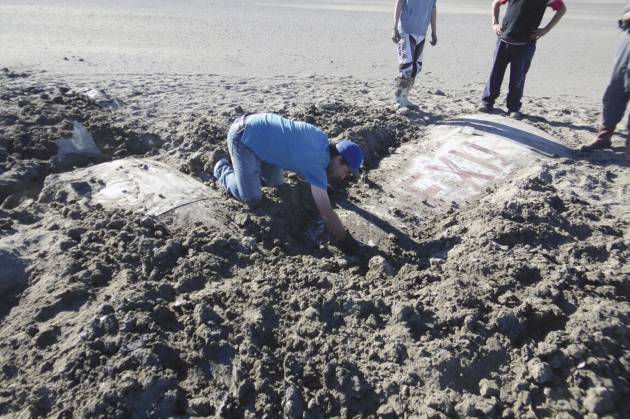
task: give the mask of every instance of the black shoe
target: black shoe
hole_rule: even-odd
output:
[[[206,171],[213,171],[214,168],[218,161],[224,159],[228,159],[228,154],[224,151],[221,149],[217,149],[211,152],[210,158],[207,161],[206,165],[204,169]]]
[[[523,114],[519,111],[510,111],[509,113],[508,111],[508,116],[513,119],[520,120],[523,118]]]
[[[477,109],[478,112],[487,113],[492,113],[494,109],[493,105],[491,105],[487,103],[482,103]]]

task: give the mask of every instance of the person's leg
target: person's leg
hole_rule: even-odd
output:
[[[267,186],[278,186],[284,184],[283,171],[280,167],[261,161],[261,177],[264,182]]]
[[[499,95],[505,72],[510,59],[507,48],[508,44],[507,44],[499,39],[496,44],[493,59],[490,75],[485,87],[482,98],[482,103],[486,106],[487,110],[491,110],[494,105],[496,99]]]
[[[603,107],[602,122],[598,128],[598,133],[596,139],[590,143],[581,147],[581,151],[590,151],[604,149],[612,147],[612,139],[616,126],[622,118],[628,101],[628,94],[624,88],[624,84],[620,77],[613,75],[607,87],[603,97]]]
[[[413,35],[416,40],[416,44],[414,48],[413,55],[413,60],[411,76],[409,87],[406,92],[405,97],[408,103],[407,106],[413,108],[418,106],[408,100],[408,96],[414,85],[417,77],[420,73],[422,69],[423,65],[424,49],[426,41],[426,37]]]
[[[612,137],[616,127],[623,117],[630,96],[625,86],[624,77],[614,74],[603,96],[603,107],[602,122],[599,127],[597,137],[593,143],[581,148],[586,151],[609,148],[612,147]]]
[[[414,62],[413,60],[416,43],[416,39],[410,34],[400,32],[400,39],[397,44],[397,49],[399,65],[399,78],[411,78],[413,69]]]
[[[626,160],[630,160],[630,114],[628,120],[626,127],[627,133],[626,131],[625,152]],[[625,79],[626,93],[630,95],[630,57],[626,64]],[[626,98],[626,105],[628,101]]]
[[[411,75],[412,79],[415,79],[422,69],[423,63],[424,49],[426,40],[426,36],[414,36],[416,39],[416,44],[413,51],[413,58],[412,71]]]
[[[232,160],[233,166],[231,166],[227,160],[223,159],[216,163],[214,170],[214,174],[221,186],[228,191],[236,198],[248,204],[253,206],[260,202],[262,195],[260,179],[260,174],[261,166],[260,161],[254,153],[241,142],[242,136],[244,128],[238,119],[230,128],[227,140],[229,152]]]
[[[507,98],[508,113],[519,113],[522,106],[521,100],[523,96],[526,76],[531,64],[536,48],[536,43],[524,45],[509,45],[511,61],[510,64],[510,75],[509,88]]]
[[[408,100],[407,96],[413,84],[413,78],[417,71],[417,65],[415,61],[417,48],[417,40],[412,34],[400,33],[400,38],[397,47],[399,62],[399,76],[395,80],[395,96],[397,104],[403,108],[415,106]]]
[[[603,104],[602,125],[606,126],[613,130],[623,117],[629,99],[629,95],[624,82],[625,75],[613,75],[608,86],[607,87],[602,100]]]
[[[612,128],[613,130],[623,117],[630,95],[630,77],[629,73],[630,61],[630,35],[626,35],[617,52],[616,59],[611,80],[605,92],[603,99],[603,106],[602,125]]]
[[[623,117],[628,102],[630,98],[630,77],[628,68],[630,61],[630,34],[624,40],[618,50],[616,60],[610,81],[606,89],[602,100],[603,104],[602,122],[598,130],[597,138],[592,142],[581,147],[581,151],[590,151],[609,148],[613,147],[611,139],[617,125]]]

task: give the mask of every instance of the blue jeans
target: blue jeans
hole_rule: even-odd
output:
[[[618,49],[612,76],[603,98],[603,125],[613,129],[622,119],[626,109],[627,104],[630,98],[630,34],[626,34],[621,44]],[[628,122],[628,128],[630,131],[630,116]]]
[[[233,166],[225,160],[219,161],[214,169],[214,175],[220,185],[238,199],[251,206],[258,204],[262,200],[261,180],[271,187],[283,184],[282,169],[276,166],[260,160],[252,150],[242,143],[243,134],[246,128],[245,117],[238,117],[230,127],[227,138],[228,148]]]
[[[522,104],[521,100],[523,96],[526,75],[528,71],[536,49],[536,44],[532,43],[523,45],[511,45],[498,39],[496,44],[492,67],[489,79],[485,87],[482,100],[486,104],[492,106],[499,95],[506,69],[508,64],[510,64],[510,76],[507,100],[508,112],[515,112],[520,111]]]

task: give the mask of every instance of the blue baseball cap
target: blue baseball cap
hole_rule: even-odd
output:
[[[359,171],[364,159],[364,155],[361,149],[357,144],[350,140],[345,139],[336,144],[336,148],[346,163],[351,169],[355,176],[359,176]]]

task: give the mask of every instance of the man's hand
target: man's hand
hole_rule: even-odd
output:
[[[338,242],[338,247],[347,255],[355,255],[359,253],[362,248],[362,244],[353,237],[349,231],[346,231],[346,235],[342,241]]]
[[[502,28],[501,24],[497,23],[495,23],[492,25],[493,31],[497,34],[495,35],[500,36],[502,33]]]
[[[311,185],[311,190],[314,201],[322,219],[328,229],[337,240],[340,241],[346,237],[346,230],[338,217],[332,209],[329,197],[326,191],[318,187]]]
[[[537,40],[546,35],[549,31],[549,29],[545,28],[539,28],[532,33],[531,38],[531,39],[536,40]]]
[[[400,40],[400,34],[396,27],[393,31],[392,33],[392,37],[391,38],[394,43],[398,43]]]
[[[430,45],[434,46],[436,45],[438,41],[437,34],[434,32],[432,32],[431,35]]]

